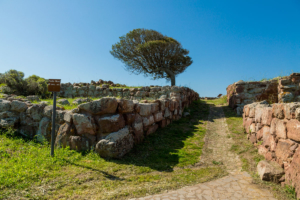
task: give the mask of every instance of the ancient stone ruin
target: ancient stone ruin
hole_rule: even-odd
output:
[[[153,133],[160,127],[163,128],[175,120],[180,119],[183,115],[183,109],[189,106],[193,100],[199,100],[199,94],[188,88],[173,86],[174,87],[151,88],[143,90],[132,90],[133,97],[140,97],[148,91],[149,95],[155,97],[159,95],[161,96],[150,103],[146,102],[142,103],[136,100],[129,100],[124,98],[105,97],[92,101],[79,102],[78,107],[72,110],[63,110],[57,106],[56,117],[56,125],[55,129],[56,137],[55,145],[59,147],[64,147],[69,146],[71,149],[80,151],[93,149],[103,157],[109,157],[120,158],[130,151],[134,145],[143,142],[144,137]],[[28,99],[16,99],[12,97],[6,96],[6,99],[0,99],[0,128],[5,128],[14,127],[22,134],[32,138],[36,137],[38,141],[50,141],[51,137],[51,121],[53,107],[42,102],[38,104],[33,104],[28,100],[32,98],[36,100],[33,96]],[[113,94],[114,91],[110,91],[102,88],[97,94],[104,94],[106,92]],[[92,94],[98,96],[88,89],[84,95]],[[65,90],[65,94],[75,94],[66,92],[72,90]],[[131,97],[131,92],[129,89],[128,93]],[[122,97],[124,93],[121,91]],[[94,92],[99,91],[95,89]]]
[[[237,114],[241,115],[243,111],[243,107],[248,104],[265,100],[269,103],[277,103],[300,102],[300,73],[293,73],[289,76],[280,78],[274,78],[273,80],[265,81],[248,82],[240,81],[237,82],[228,86],[226,90],[227,90],[227,100],[230,107],[236,110]]]
[[[290,103],[275,103],[271,105],[265,101],[244,105],[243,116],[243,125],[250,141],[257,146],[259,154],[263,155],[267,161],[276,162],[284,169],[285,176],[277,177],[277,182],[281,182],[283,185],[286,184],[294,186],[299,199],[300,197],[300,147],[299,149],[300,141],[300,102]],[[262,172],[261,176],[268,173]],[[280,172],[276,174],[280,174]]]

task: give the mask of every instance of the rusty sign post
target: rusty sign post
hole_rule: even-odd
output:
[[[55,126],[56,108],[56,93],[59,92],[60,92],[60,85],[61,79],[49,79],[48,84],[48,90],[49,92],[53,92],[53,104],[52,121],[52,125],[51,142],[51,155],[53,158],[54,154],[54,150],[55,134]]]

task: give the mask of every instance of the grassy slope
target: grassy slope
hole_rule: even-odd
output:
[[[0,135],[0,198],[17,199],[21,199],[27,197],[31,199],[124,199],[147,195],[198,183],[206,181],[222,176],[225,172],[217,166],[204,168],[194,166],[199,160],[202,150],[204,144],[203,139],[206,132],[206,122],[209,111],[209,106],[200,101],[193,103],[189,108],[191,116],[179,120],[147,137],[143,143],[134,147],[134,149],[123,158],[119,160],[112,159],[108,160],[101,158],[96,154],[92,152],[80,153],[64,149],[56,149],[54,158],[49,157],[50,151],[49,146],[39,144],[16,137],[10,137],[8,133]]]
[[[217,100],[210,100],[210,103],[214,103],[216,105],[222,105],[223,103],[223,108],[228,126],[231,133],[228,137],[232,137],[235,142],[235,144],[231,146],[231,150],[237,153],[240,157],[243,163],[243,170],[247,171],[254,179],[254,183],[258,184],[262,187],[267,188],[272,191],[275,197],[281,200],[289,200],[296,199],[294,189],[287,187],[283,188],[278,184],[270,182],[261,181],[258,175],[256,170],[257,164],[260,160],[264,160],[264,157],[258,154],[256,147],[247,139],[247,135],[244,132],[243,125],[243,120],[241,116],[237,116],[236,114],[230,107],[226,106],[225,101]]]

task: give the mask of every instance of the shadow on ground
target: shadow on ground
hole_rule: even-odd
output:
[[[209,105],[202,101],[194,101],[188,109],[191,115],[174,122],[165,128],[159,129],[153,134],[146,137],[144,141],[140,144],[135,146],[131,151],[121,159],[107,159],[107,161],[114,162],[118,164],[124,164],[148,167],[155,170],[160,171],[167,171],[171,172],[176,165],[180,162],[180,158],[186,156],[188,159],[189,155],[181,155],[185,153],[178,152],[181,148],[193,148],[193,145],[185,145],[187,139],[193,136],[199,130],[198,125],[203,123],[199,120],[207,120],[209,112]],[[189,152],[189,149],[186,149],[186,152]]]

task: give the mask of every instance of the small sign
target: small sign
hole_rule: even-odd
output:
[[[48,91],[51,92],[60,92],[60,85],[61,79],[49,79],[48,82]]]

